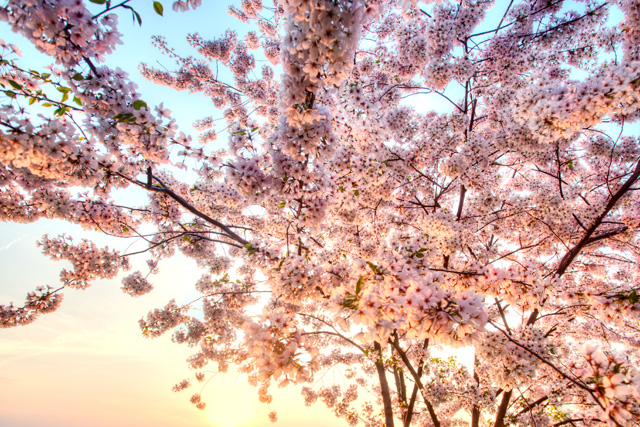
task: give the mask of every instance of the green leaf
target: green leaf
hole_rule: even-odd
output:
[[[132,14],[132,18],[134,25],[136,21],[136,19],[141,27],[142,21],[140,16],[131,6],[124,4],[122,4],[122,7],[126,9],[131,10]]]
[[[568,163],[568,167],[571,171],[572,170],[574,169],[573,163],[573,159],[569,159]]]
[[[77,105],[82,106],[82,101],[80,99],[75,96],[74,96],[73,100]]]
[[[14,92],[10,91],[6,90],[8,91],[4,91],[5,95],[11,98],[15,98],[16,96],[16,94]]]
[[[282,202],[277,206],[281,209],[285,208],[286,204],[286,202],[284,201]]]
[[[357,309],[358,301],[358,297],[355,295],[348,294],[350,295],[345,296],[342,305],[344,308]]]
[[[244,245],[244,249],[245,247],[248,251],[248,255],[250,256],[256,253],[257,252],[257,248],[256,250],[251,243],[248,243]]]
[[[46,80],[52,75],[49,73],[42,73],[41,76],[42,79]]]
[[[10,79],[7,80],[12,87],[17,90],[21,90],[22,88],[22,86],[15,81]]]
[[[135,110],[140,110],[140,108],[145,107],[143,108],[148,109],[147,103],[141,100],[136,100],[135,102],[134,100],[133,106]]]
[[[52,105],[52,104],[48,102],[45,102],[41,104],[42,106],[47,107],[51,107]]]
[[[69,97],[68,93],[64,93],[62,97],[61,102],[63,102],[67,101]]]
[[[358,196],[360,194],[359,190],[355,189],[357,190],[354,190],[353,194],[356,196]]]
[[[361,277],[360,277],[356,285],[356,296],[357,294],[358,296],[362,289],[363,279],[364,281],[364,276],[363,276]]]
[[[76,73],[73,77],[72,75],[72,79],[76,81],[81,81],[85,79],[81,73]]]
[[[71,92],[71,89],[66,87],[58,87],[56,88],[59,92],[63,93],[67,93]]]
[[[106,0],[88,0],[91,2],[97,4],[105,4],[106,2]]]
[[[31,105],[35,103],[36,102],[36,98],[33,97],[29,99],[28,104]]]
[[[161,3],[157,1],[154,1],[153,6],[154,10],[158,15],[163,16],[163,7]]]
[[[118,122],[135,122],[136,118],[133,113],[119,113],[121,114],[117,114],[112,118]]]

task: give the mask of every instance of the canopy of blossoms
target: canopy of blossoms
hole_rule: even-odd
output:
[[[640,142],[636,131],[640,117],[640,4],[634,0],[564,2],[560,0],[421,2],[409,0],[273,0],[242,0],[228,12],[254,29],[244,34],[229,30],[212,40],[190,33],[192,52],[178,53],[159,35],[153,43],[176,64],[171,71],[140,64],[141,75],[155,83],[207,96],[223,114],[226,128],[216,132],[214,115],[196,121],[196,140],[179,131],[167,107],[147,105],[126,72],[109,67],[108,56],[119,44],[118,16],[143,22],[136,1],[80,0],[6,0],[0,8],[0,19],[52,59],[52,69],[22,68],[18,46],[0,45],[0,219],[25,224],[44,218],[64,220],[126,241],[143,240],[147,247],[140,253],[116,251],[68,236],[43,236],[39,243],[46,256],[67,262],[58,287],[41,287],[28,294],[25,305],[0,305],[0,327],[22,326],[59,307],[66,288],[88,288],[98,278],[113,278],[130,268],[130,257],[146,257],[148,269],[123,275],[122,291],[134,297],[150,292],[158,265],[178,252],[196,261],[203,275],[195,286],[202,298],[186,303],[173,300],[139,321],[144,337],[173,333],[173,341],[191,346],[194,377],[175,385],[176,392],[209,377],[203,372],[235,366],[257,388],[260,401],[270,402],[270,386],[299,386],[308,404],[321,401],[353,426],[638,426],[640,417],[640,197]],[[474,348],[473,367],[436,356],[440,346]],[[124,188],[137,188],[139,205],[122,204],[115,193]],[[334,368],[342,373],[343,382],[328,385],[318,379]],[[200,0],[174,1],[173,10],[185,12],[200,6]],[[218,79],[218,68],[227,68],[233,77],[228,82]],[[198,393],[190,399],[200,409],[206,405]],[[163,3],[154,1],[155,13],[163,14]],[[176,178],[187,168],[193,180]]]

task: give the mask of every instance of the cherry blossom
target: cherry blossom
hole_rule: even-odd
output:
[[[196,373],[173,388],[179,392],[233,366],[257,391],[258,400],[270,404],[272,387],[298,386],[307,405],[322,403],[350,425],[496,426],[637,425],[640,417],[640,295],[639,291],[640,142],[634,129],[640,119],[640,9],[637,1],[583,2],[463,0],[457,3],[390,0],[238,1],[227,12],[247,25],[207,38],[196,32],[185,36],[192,52],[178,52],[159,34],[152,44],[174,64],[168,68],[141,64],[138,72],[154,83],[210,98],[216,110],[194,119],[194,136],[178,128],[171,115],[180,105],[148,105],[127,72],[109,66],[109,55],[119,45],[118,18],[141,15],[129,2],[90,5],[82,0],[7,1],[0,9],[0,19],[52,59],[39,70],[23,67],[19,47],[0,42],[0,219],[27,224],[45,218],[62,220],[112,237],[114,250],[66,235],[42,238],[38,243],[47,257],[64,262],[59,288],[35,286],[23,306],[0,305],[1,327],[23,326],[60,307],[64,288],[84,289],[99,279],[115,279],[142,255],[150,270],[119,277],[124,293],[141,298],[153,288],[147,277],[177,253],[194,260],[202,275],[193,287],[200,297],[190,300],[174,299],[139,320],[143,336],[153,338],[169,332],[173,341],[194,350],[187,363]],[[201,6],[200,0],[173,1],[173,11],[186,12]],[[474,354],[472,364],[446,353],[463,348]],[[121,188],[140,195],[135,203],[120,197]],[[198,392],[189,399],[200,410],[207,404]]]

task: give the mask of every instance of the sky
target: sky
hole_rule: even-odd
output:
[[[172,297],[185,303],[193,293],[193,287],[201,273],[192,261],[179,256],[160,266],[160,274],[151,276],[155,290],[151,294],[134,299],[121,292],[121,278],[99,281],[85,291],[65,290],[63,305],[55,313],[44,315],[29,326],[0,330],[0,427],[103,427],[122,426],[151,427],[178,426],[247,427],[269,425],[267,413],[276,409],[279,420],[275,425],[282,427],[305,425],[311,427],[346,426],[321,404],[308,409],[296,389],[274,389],[274,401],[268,406],[258,402],[257,389],[249,386],[244,378],[232,372],[216,375],[201,391],[208,408],[202,412],[189,402],[190,396],[202,389],[198,384],[178,393],[170,391],[174,384],[194,374],[187,368],[186,359],[194,350],[171,342],[169,335],[152,340],[143,337],[137,321],[153,308],[164,306]],[[151,45],[151,35],[162,34],[180,53],[196,53],[185,42],[186,33],[197,31],[205,38],[220,37],[230,25],[243,34],[248,30],[225,13],[229,0],[208,2],[195,12],[176,14],[171,9],[171,1],[164,0],[164,18],[154,14],[150,1],[135,1],[131,3],[142,17],[142,26],[134,25],[128,12],[119,16],[119,29],[125,43],[106,60],[109,66],[123,68],[137,82],[144,99],[150,106],[164,103],[185,133],[190,133],[192,121],[217,112],[205,97],[157,86],[141,78],[136,68],[141,61],[173,68],[171,61],[161,56]],[[65,233],[78,237],[90,237],[100,246],[107,244],[121,250],[127,246],[62,222],[46,220],[31,224],[0,223],[0,304],[14,303],[21,305],[27,293],[40,285],[58,286],[59,271],[69,266],[63,262],[54,262],[43,256],[35,244],[45,232],[52,236]],[[0,21],[0,38],[23,49],[22,65],[39,69],[51,63],[50,59],[32,49],[4,23]]]

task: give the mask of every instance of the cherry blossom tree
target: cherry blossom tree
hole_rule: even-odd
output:
[[[118,15],[141,23],[147,3],[83,0],[6,0],[0,8],[0,18],[56,63],[49,71],[22,68],[17,46],[1,45],[0,174],[0,217],[5,221],[28,223],[44,218],[58,218],[126,241],[143,240],[147,246],[142,252],[118,252],[67,236],[43,237],[39,243],[46,256],[67,261],[59,287],[36,288],[22,306],[0,305],[1,327],[24,325],[60,306],[64,288],[86,288],[98,278],[113,278],[130,267],[130,257],[146,257],[149,271],[136,271],[122,278],[122,291],[134,297],[150,292],[158,264],[179,252],[196,261],[203,273],[195,287],[203,296],[192,302],[171,301],[139,321],[144,337],[154,337],[172,331],[174,341],[195,348],[188,362],[196,374],[175,386],[176,392],[208,378],[202,369],[225,371],[232,365],[257,387],[260,401],[270,402],[270,386],[298,385],[309,405],[319,400],[351,425],[380,426],[640,426],[640,237],[640,142],[633,130],[640,118],[640,4],[634,0],[564,2],[560,0],[421,2],[410,0],[277,0],[267,7],[261,0],[243,0],[228,12],[254,29],[244,34],[228,30],[212,41],[194,33],[186,38],[195,52],[178,53],[159,35],[153,43],[176,64],[171,71],[141,64],[140,73],[155,83],[208,96],[223,113],[224,128],[216,131],[214,114],[196,121],[197,140],[179,131],[165,106],[148,106],[127,73],[104,64],[119,42]],[[471,347],[475,358],[470,367],[437,352],[442,347]],[[118,190],[129,187],[139,191],[139,206],[119,203]],[[318,380],[331,369],[341,372],[341,382],[328,385]],[[198,8],[200,0],[174,1],[176,12]],[[200,409],[206,405],[198,393],[190,399]],[[230,71],[231,80],[218,79],[222,67]],[[211,141],[229,139],[224,151]],[[164,14],[162,2],[154,1],[155,13]]]

